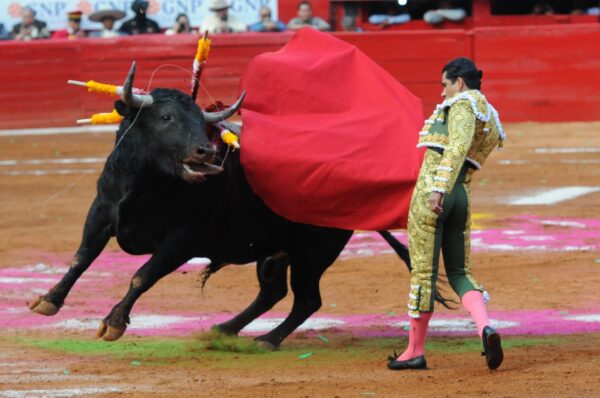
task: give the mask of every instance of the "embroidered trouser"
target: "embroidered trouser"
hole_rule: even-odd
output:
[[[446,273],[451,286],[460,298],[470,290],[483,290],[471,275],[470,252],[470,176],[467,172],[468,168],[464,166],[451,193],[444,195],[442,214],[438,215],[427,207],[434,176],[442,155],[432,150],[427,149],[410,205],[408,224],[409,246],[412,268],[408,308],[410,317],[418,317],[421,312],[433,312],[436,279],[437,279],[440,248],[443,255]]]

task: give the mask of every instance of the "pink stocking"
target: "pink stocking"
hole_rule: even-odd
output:
[[[479,336],[482,337],[482,332],[485,326],[489,325],[489,318],[487,312],[486,306],[481,292],[477,290],[472,290],[464,294],[461,300],[462,304],[470,313],[476,324]]]
[[[408,347],[406,349],[396,360],[402,361],[410,359],[418,356],[423,355],[424,348],[426,337],[429,321],[433,313],[431,312],[420,312],[421,319],[411,318],[410,322],[409,339]]]

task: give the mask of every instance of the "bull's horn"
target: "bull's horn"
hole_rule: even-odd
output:
[[[246,93],[245,90],[233,105],[226,109],[222,111],[218,112],[203,112],[204,118],[207,123],[214,123],[226,120],[238,111],[245,97]]]
[[[132,65],[125,81],[123,85],[122,95],[122,99],[124,103],[128,106],[135,108],[140,108],[145,106],[149,106],[153,103],[153,99],[151,95],[142,95],[133,93],[133,83],[136,67],[135,60]]]

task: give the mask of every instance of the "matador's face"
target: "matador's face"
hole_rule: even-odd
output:
[[[460,92],[464,91],[466,89],[466,85],[463,79],[460,77],[457,78],[453,84],[449,78],[448,80],[446,71],[444,71],[442,75],[441,84],[443,88],[441,95],[444,99],[452,97]]]

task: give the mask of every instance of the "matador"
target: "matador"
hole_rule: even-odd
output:
[[[503,144],[505,137],[497,112],[480,91],[482,73],[469,58],[458,58],[447,64],[442,71],[443,102],[436,107],[432,115],[426,120],[417,146],[426,148],[425,154],[410,206],[408,222],[409,247],[412,267],[408,307],[410,323],[408,348],[399,356],[390,357],[387,367],[393,370],[410,369],[423,369],[427,367],[423,351],[429,320],[433,312],[440,251],[442,252],[447,277],[450,285],[460,298],[463,305],[473,316],[483,343],[487,366],[491,369],[497,369],[504,358],[499,333],[490,326],[486,307],[487,293],[472,275],[470,256],[471,191],[470,186],[472,173],[480,169],[492,151]]]

